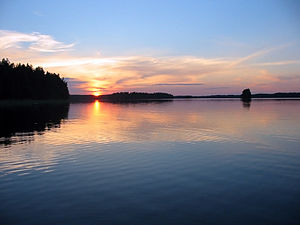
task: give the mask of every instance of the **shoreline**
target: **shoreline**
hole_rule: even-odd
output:
[[[174,98],[160,99],[136,99],[110,100],[108,99],[102,100],[98,98],[83,99],[77,100],[72,99],[62,100],[33,100],[29,99],[19,100],[0,100],[0,106],[30,106],[48,104],[66,104],[87,103],[91,103],[98,100],[98,101],[102,102],[115,103],[136,103],[159,102],[164,102],[176,100],[184,100],[201,99],[206,100],[204,99],[211,100],[241,100],[240,97],[195,97],[197,96],[184,98],[182,97],[178,97],[174,96]],[[274,100],[281,101],[287,100],[291,100],[295,101],[300,100],[300,97],[269,97],[265,98],[259,97],[258,98],[254,97],[253,96],[252,101]]]

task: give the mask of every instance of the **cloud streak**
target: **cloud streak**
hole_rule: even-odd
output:
[[[264,56],[284,47],[280,46],[275,48],[266,48],[244,56],[233,58],[228,57],[218,58],[210,58],[191,56],[140,56],[142,55],[128,56],[100,57],[99,55],[84,57],[69,51],[74,47],[74,44],[67,44],[57,41],[51,36],[34,32],[29,34],[12,31],[6,31],[0,30],[0,52],[3,57],[7,57],[14,62],[30,63],[36,66],[41,66],[52,72],[60,73],[62,76],[70,78],[68,81],[70,88],[72,94],[88,94],[95,91],[100,91],[103,93],[110,93],[118,91],[147,91],[151,92],[162,91],[169,92],[175,94],[222,94],[219,89],[227,89],[225,94],[236,93],[240,93],[241,88],[256,88],[260,91],[267,91],[271,88],[277,91],[288,89],[297,89],[299,86],[300,68],[297,67],[300,63],[299,59],[293,59],[271,62],[262,62]],[[294,71],[287,71],[285,66],[293,64]],[[283,73],[279,74],[277,70],[280,66],[284,67]],[[288,79],[291,74],[294,82],[292,82]],[[44,51],[53,54],[42,54]],[[273,68],[277,68],[271,72]]]
[[[279,66],[286,65],[295,64],[299,64],[300,66],[300,60],[290,60],[286,61],[280,61],[272,62],[258,63],[254,65],[261,66]]]
[[[65,44],[61,42],[57,41],[52,37],[49,35],[41,34],[37,32],[34,32],[29,34],[13,31],[4,30],[0,30],[0,49],[18,48],[22,48],[24,49],[28,48],[30,50],[40,52],[60,52],[67,51],[71,50],[74,45],[73,43],[71,44]],[[26,42],[30,45],[27,47],[23,46]]]
[[[80,88],[88,92],[101,89],[104,93],[118,91],[142,90],[149,91],[158,91],[170,87],[173,89],[184,87],[196,88],[204,84],[205,77],[210,76],[215,73],[220,73],[226,69],[227,60],[221,59],[207,59],[188,56],[176,57],[148,57],[142,56],[104,57],[72,57],[60,56],[58,57],[48,57],[48,59],[43,61],[39,59],[37,64],[49,70],[58,72],[68,77],[73,77],[81,80],[85,80],[90,82],[80,85]],[[170,90],[164,90],[171,92]]]
[[[164,86],[194,86],[205,85],[202,83],[157,83],[159,84],[155,84],[153,85]]]

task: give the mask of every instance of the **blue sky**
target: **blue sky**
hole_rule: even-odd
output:
[[[240,92],[241,88],[248,86],[259,92],[286,91],[287,79],[291,82],[291,91],[299,91],[300,73],[300,1],[138,1],[2,1],[0,7],[0,30],[2,30],[2,39],[11,44],[0,47],[0,57],[7,57],[12,61],[28,62],[36,65],[40,64],[50,71],[59,72],[70,79],[71,92],[76,93],[104,92],[128,90],[167,91],[176,94],[194,94],[233,93]],[[56,41],[45,50],[37,47],[41,44],[40,35],[48,35],[42,43]],[[219,70],[214,70],[209,67],[217,60],[215,67],[222,65]],[[172,63],[183,65],[173,71]],[[256,77],[264,77],[261,82],[254,82]],[[58,66],[56,62],[67,62]],[[86,60],[86,64],[76,62]],[[155,71],[151,75],[146,71]],[[155,85],[168,83],[173,85]],[[229,68],[225,64],[235,66]],[[271,84],[268,87],[268,77]],[[16,34],[19,39],[15,42]],[[154,61],[159,63],[150,64]]]

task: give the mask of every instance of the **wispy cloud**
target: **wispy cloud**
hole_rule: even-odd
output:
[[[258,63],[254,65],[261,66],[280,66],[285,65],[296,64],[300,64],[300,60],[290,60],[286,61],[282,61],[270,62]]]
[[[108,91],[138,88],[152,88],[160,86],[173,86],[174,88],[182,86],[199,86],[203,85],[203,80],[207,76],[211,75],[215,73],[225,72],[227,61],[223,59],[208,59],[192,57],[154,57],[132,56],[128,57],[97,58],[72,58],[48,59],[46,63],[41,62],[39,65],[54,71],[62,71],[60,73],[75,77],[91,81],[89,85],[92,89],[101,88]]]
[[[295,88],[300,85],[299,81],[300,71],[297,67],[300,63],[299,59],[270,62],[263,61],[265,55],[274,54],[279,49],[284,48],[284,46],[263,49],[244,56],[234,58],[228,57],[209,58],[192,56],[151,56],[139,55],[107,57],[97,54],[88,57],[84,57],[75,52],[66,52],[74,47],[74,44],[67,44],[57,41],[52,37],[48,35],[37,33],[32,33],[28,34],[12,31],[8,31],[0,30],[0,53],[2,57],[6,57],[15,62],[30,63],[36,66],[41,66],[52,72],[60,73],[62,76],[72,78],[67,80],[71,89],[71,93],[77,93],[86,94],[95,91],[100,91],[104,93],[109,93],[117,91],[164,91],[176,94],[215,94],[223,89],[225,93],[239,93],[241,89],[246,87],[257,88],[261,91],[267,91],[268,88]],[[279,73],[278,67],[293,64],[293,70],[289,71],[285,68],[283,73]],[[53,54],[40,54],[43,52],[49,52]],[[288,74],[294,74],[289,80]],[[276,65],[276,70],[272,69]]]
[[[57,41],[52,37],[49,35],[41,34],[37,32],[30,33],[30,34],[13,31],[4,30],[0,30],[0,49],[17,48],[29,49],[29,50],[41,52],[59,52],[71,50],[71,49],[74,45],[73,43],[71,44],[65,44],[61,42]],[[24,45],[26,43],[30,44],[28,46]]]
[[[224,89],[228,89],[231,87],[227,87],[223,86],[225,87],[210,87],[205,89],[208,90],[219,90]]]
[[[242,63],[254,58],[256,58],[260,56],[264,55],[274,50],[275,49],[264,49],[259,51],[258,51],[250,54],[244,57],[242,57],[232,62],[231,66],[235,66]]]
[[[230,63],[231,66],[235,66],[239,64],[243,63],[251,59],[257,58],[264,55],[269,54],[270,52],[278,50],[290,46],[290,44],[284,44],[286,45],[281,45],[276,47],[263,49],[255,52],[243,57],[239,58],[238,59],[233,61],[231,65]]]
[[[157,83],[159,84],[155,84],[153,85],[164,86],[194,86],[205,85],[202,83]]]
[[[83,88],[89,84],[89,81],[85,80],[83,80],[75,78],[64,78],[65,82],[66,80],[68,84],[69,91],[74,94],[77,94],[78,90],[82,89]]]

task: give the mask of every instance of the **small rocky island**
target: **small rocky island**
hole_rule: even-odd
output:
[[[252,95],[250,89],[248,88],[249,89],[244,89],[241,95],[241,100],[245,102],[250,102],[252,97]]]

